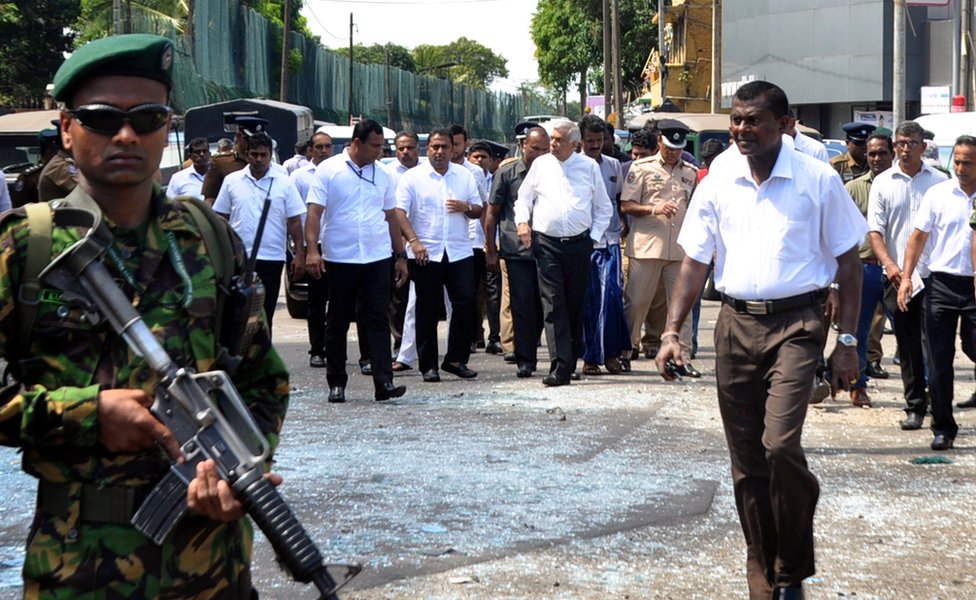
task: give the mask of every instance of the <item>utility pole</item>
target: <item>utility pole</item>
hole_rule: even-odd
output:
[[[348,101],[349,123],[352,126],[353,114],[354,114],[353,109],[354,96],[353,91],[354,76],[353,59],[353,31],[354,27],[353,14],[351,11],[349,18],[349,82]]]
[[[611,111],[611,85],[612,63],[611,33],[612,29],[610,11],[610,0],[602,0],[603,20],[603,53],[604,61],[603,66],[604,118],[608,117]]]
[[[280,101],[287,102],[288,98],[290,55],[290,41],[291,21],[292,17],[291,10],[291,0],[284,0],[284,24],[282,40],[281,61],[280,90]]]
[[[710,107],[711,113],[715,114],[719,112],[721,103],[721,28],[722,24],[721,13],[721,4],[720,0],[712,0],[712,51]]]
[[[894,0],[894,10],[893,21],[894,25],[893,38],[893,75],[892,108],[893,118],[892,129],[897,128],[905,119],[905,9],[905,0]]]
[[[112,30],[113,34],[117,35],[122,32],[121,23],[121,0],[113,0],[112,7],[112,19],[113,17],[112,26]]]
[[[124,25],[124,33],[128,34],[132,34],[132,11],[131,0],[126,0],[126,11]]]
[[[391,77],[391,69],[390,60],[389,43],[387,43],[385,49],[385,84],[386,92],[387,126],[395,130],[397,129],[393,122],[393,112],[392,108],[393,104],[392,98]]]
[[[659,59],[661,99],[662,104],[666,98],[666,63],[664,41],[665,17],[665,0],[658,0],[658,39]]]
[[[965,0],[957,0],[951,3],[952,7],[952,80],[951,97],[958,95],[963,94],[962,87],[961,71],[962,55],[962,5]]]
[[[623,99],[620,46],[620,0],[612,0],[612,5],[611,9],[612,17],[612,47],[614,74],[614,87],[615,109],[617,116],[616,126],[620,129],[624,129]]]

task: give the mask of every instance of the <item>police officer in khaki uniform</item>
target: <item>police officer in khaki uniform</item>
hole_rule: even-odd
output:
[[[38,200],[43,202],[66,197],[77,185],[78,170],[70,153],[64,149],[59,147],[57,153],[49,160],[40,173],[37,186],[38,190]],[[56,132],[60,136],[60,129]]]
[[[681,159],[689,129],[681,122],[671,119],[664,119],[658,122],[659,138],[659,153],[653,156],[634,161],[629,170],[620,199],[620,211],[630,217],[630,228],[627,239],[628,275],[624,291],[624,308],[634,347],[640,347],[641,328],[661,279],[665,282],[669,304],[684,253],[676,241],[697,179],[697,169]],[[700,378],[700,374],[690,363],[690,347],[683,343],[684,375]],[[681,326],[681,340],[692,340],[690,317]]]
[[[46,165],[58,151],[60,144],[57,129],[50,128],[39,131],[38,140],[40,152],[40,158],[37,163],[19,174],[11,193],[11,201],[14,208],[38,201],[38,186],[41,173]]]
[[[249,164],[246,158],[246,138],[259,132],[266,132],[268,121],[260,117],[248,115],[241,115],[236,117],[234,121],[237,127],[233,152],[225,154],[219,153],[213,156],[211,167],[204,180],[201,192],[206,202],[212,206],[219,192],[224,179],[229,174],[241,170]]]
[[[835,157],[830,160],[830,165],[838,172],[845,184],[850,181],[869,172],[869,167],[866,154],[866,140],[876,128],[874,125],[858,122],[851,122],[842,126],[846,134],[848,152]]]

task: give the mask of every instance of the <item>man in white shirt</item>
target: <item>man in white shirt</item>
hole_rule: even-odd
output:
[[[211,165],[211,155],[207,139],[203,137],[193,138],[187,146],[187,154],[193,163],[188,167],[179,171],[172,176],[166,188],[166,197],[173,198],[181,196],[190,196],[203,200],[202,189],[204,179]]]
[[[392,367],[393,371],[400,372],[412,369],[412,363],[417,360],[415,335],[416,331],[415,315],[416,294],[412,280],[407,285],[394,288],[391,299],[389,314],[390,328],[393,339],[393,352],[395,358]],[[397,160],[386,164],[393,180],[395,189],[403,173],[419,164],[419,138],[415,133],[408,131],[399,131],[393,141]]]
[[[303,141],[295,144],[294,149],[295,153],[294,156],[286,160],[282,165],[290,176],[295,171],[305,166],[309,163],[309,147],[310,145],[308,141]]]
[[[953,162],[956,178],[935,185],[926,192],[913,219],[913,229],[907,246],[898,294],[898,309],[908,310],[913,291],[912,276],[925,247],[929,247],[928,266],[931,275],[925,280],[926,299],[924,306],[925,340],[929,357],[928,379],[931,402],[933,440],[931,450],[944,451],[952,448],[958,429],[952,410],[954,376],[955,336],[957,325],[961,321],[960,339],[962,350],[970,360],[976,361],[976,297],[974,293],[974,269],[972,256],[973,230],[970,226],[976,192],[976,137],[965,135],[958,138],[953,149]]]
[[[359,314],[359,335],[366,338],[375,390],[375,400],[382,401],[402,396],[406,388],[394,385],[389,352],[390,335],[387,309],[391,292],[391,272],[395,272],[396,286],[406,283],[407,266],[399,224],[396,217],[393,181],[386,169],[378,163],[384,144],[383,128],[376,121],[366,118],[355,125],[350,144],[346,150],[319,165],[308,198],[308,213],[305,230],[307,240],[306,269],[312,278],[321,278],[327,271],[333,283],[329,286],[328,313],[325,330],[325,348],[330,402],[345,402],[347,337],[350,322]]]
[[[789,103],[783,90],[766,81],[754,81],[741,86],[733,97],[730,134],[737,147],[717,158],[695,192],[678,240],[686,254],[668,315],[668,329],[664,332],[656,364],[666,380],[674,379],[673,367],[682,363],[679,330],[705,283],[709,262],[715,254],[715,288],[723,293],[723,304],[716,325],[716,374],[719,404],[731,457],[734,494],[747,546],[747,574],[750,600],[802,600],[802,581],[815,573],[813,523],[820,485],[808,468],[801,444],[802,428],[817,366],[828,330],[822,304],[829,283],[839,281],[838,345],[830,357],[833,385],[846,389],[858,372],[854,332],[859,305],[861,272],[857,249],[868,227],[831,167],[784,145],[782,135],[789,122]]]
[[[486,208],[482,213],[472,245],[475,253],[476,272],[475,277],[478,287],[476,298],[478,312],[473,329],[473,338],[479,347],[484,339],[484,317],[488,322],[488,330],[487,341],[484,345],[486,354],[503,354],[500,331],[501,275],[488,267],[486,257],[486,220],[489,212]],[[508,149],[494,142],[483,140],[471,144],[467,162],[482,169],[486,179],[485,186],[484,206],[487,208],[494,175],[501,159],[508,153]]]
[[[314,368],[322,368],[326,367],[325,354],[325,340],[326,312],[328,296],[327,277],[324,273],[322,277],[306,277],[307,292],[306,321],[310,346],[309,355],[309,367]],[[320,132],[313,134],[309,142],[311,154],[311,158],[308,164],[292,172],[290,176],[302,200],[308,205],[308,191],[314,181],[317,166],[333,155],[333,143],[331,137],[325,133]],[[305,220],[302,224],[304,232]]]
[[[611,219],[613,207],[606,191],[599,165],[589,157],[575,152],[582,136],[578,126],[571,121],[559,121],[553,125],[551,137],[551,152],[536,159],[521,184],[514,209],[519,238],[524,246],[533,248],[542,300],[546,334],[551,364],[549,374],[542,380],[545,386],[568,385],[576,370],[577,362],[583,351],[583,323],[586,295],[590,272],[587,267],[594,245],[602,239]]]
[[[790,113],[790,124],[786,132],[795,149],[811,156],[823,162],[829,162],[829,155],[824,144],[802,133],[796,128],[797,120],[792,110]]]
[[[469,170],[451,162],[454,142],[449,129],[436,129],[430,132],[428,140],[428,162],[406,172],[401,178],[396,191],[396,203],[402,233],[408,240],[409,272],[416,289],[416,335],[420,368],[425,382],[441,381],[437,367],[437,310],[444,288],[453,307],[448,334],[448,348],[440,368],[464,379],[474,378],[478,374],[467,366],[470,350],[474,297],[473,253],[468,228],[468,220],[477,220],[482,212],[481,196],[473,176]]]
[[[254,271],[260,277],[266,292],[264,307],[270,331],[280,289],[283,268],[286,258],[287,235],[291,236],[295,244],[295,256],[292,263],[294,277],[300,278],[304,275],[305,263],[304,238],[301,225],[301,217],[306,211],[304,203],[284,169],[271,163],[272,142],[269,136],[262,132],[249,137],[246,141],[247,167],[229,174],[224,178],[214,204],[214,210],[226,219],[241,238],[247,250],[249,260],[256,256]],[[269,205],[259,246],[255,248],[255,241],[265,203]]]
[[[892,321],[898,352],[907,416],[899,425],[905,430],[921,429],[928,406],[925,375],[925,359],[923,351],[923,309],[925,289],[916,294],[907,305],[907,310],[897,310],[897,295],[903,276],[899,265],[904,264],[904,254],[913,228],[912,224],[923,196],[931,187],[946,180],[946,175],[923,162],[921,157],[925,147],[922,127],[913,121],[905,121],[895,130],[894,145],[898,163],[875,177],[870,190],[867,218],[870,243],[884,273],[884,302],[892,317]],[[928,277],[927,257],[924,251],[916,268],[923,279]]]

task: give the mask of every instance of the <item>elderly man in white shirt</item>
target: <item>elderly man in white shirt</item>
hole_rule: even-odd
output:
[[[321,278],[326,271],[332,280],[329,290],[328,316],[325,331],[325,348],[330,402],[345,402],[347,335],[350,323],[359,311],[360,336],[368,338],[366,345],[370,355],[376,400],[381,401],[402,396],[406,387],[393,385],[389,348],[390,335],[387,311],[391,290],[391,272],[395,272],[397,286],[404,284],[407,276],[407,266],[399,224],[396,217],[393,181],[386,169],[378,163],[384,144],[383,129],[375,120],[365,119],[355,125],[349,147],[342,153],[320,164],[309,194],[305,233],[307,241],[306,270],[312,278]]]
[[[203,200],[202,189],[204,179],[211,165],[211,156],[208,140],[203,137],[193,138],[187,146],[187,154],[193,163],[188,167],[179,171],[172,176],[166,187],[166,194],[168,198],[187,196]]]
[[[284,169],[271,163],[271,138],[262,132],[248,138],[246,148],[248,166],[225,177],[214,204],[214,211],[224,217],[241,238],[247,250],[249,260],[256,255],[255,272],[260,278],[266,290],[264,307],[270,331],[278,298],[286,256],[287,235],[291,236],[295,243],[295,256],[293,260],[293,273],[298,279],[304,275],[305,263],[304,240],[300,217],[306,213],[305,205]],[[261,216],[266,203],[269,207],[259,245],[255,247],[256,235],[261,222]]]
[[[594,160],[575,151],[581,139],[579,127],[571,121],[559,121],[553,125],[551,136],[551,153],[537,158],[532,164],[519,189],[514,209],[519,238],[525,247],[532,247],[536,262],[545,323],[546,336],[551,363],[549,374],[542,379],[545,386],[566,386],[575,375],[577,362],[583,352],[583,322],[587,287],[590,275],[589,262],[594,245],[602,239],[611,219],[613,207],[607,192],[599,166]]]
[[[946,175],[921,161],[925,147],[922,127],[913,121],[906,121],[897,127],[893,141],[898,163],[875,177],[870,190],[867,218],[870,244],[884,272],[884,304],[891,314],[898,353],[904,394],[906,417],[899,425],[905,430],[921,429],[928,406],[925,372],[926,368],[923,347],[923,309],[925,290],[917,293],[907,305],[907,310],[897,310],[897,294],[903,275],[899,265],[904,264],[904,253],[913,229],[912,224],[923,196],[933,186],[946,180]],[[922,278],[928,277],[927,256],[923,250],[917,269]]]
[[[926,298],[924,305],[925,341],[929,357],[928,379],[931,402],[933,440],[931,450],[942,451],[952,449],[958,428],[952,412],[956,329],[961,320],[960,340],[962,350],[970,360],[976,362],[976,298],[974,294],[973,235],[971,220],[976,192],[976,137],[965,135],[958,138],[953,149],[953,162],[956,179],[943,182],[931,187],[923,197],[913,220],[913,229],[906,249],[898,295],[898,305],[901,310],[907,310],[912,298],[913,286],[912,277],[924,249],[929,249],[928,264],[929,276],[925,282]]]
[[[474,295],[474,276],[473,255],[468,229],[469,219],[479,219],[482,210],[481,197],[474,178],[468,170],[451,162],[454,142],[450,130],[436,129],[430,132],[428,140],[428,162],[403,173],[396,191],[396,203],[402,233],[408,240],[409,272],[416,289],[416,335],[420,369],[425,382],[441,381],[437,366],[437,311],[441,295],[445,289],[453,307],[448,334],[448,346],[441,369],[464,379],[474,378],[478,374],[467,366],[470,350]]]
[[[822,304],[828,287],[835,279],[839,284],[838,343],[830,359],[834,387],[848,389],[858,370],[855,332],[860,296],[861,270],[857,250],[868,227],[830,166],[784,145],[782,135],[789,122],[789,103],[783,90],[768,82],[755,80],[740,87],[733,98],[730,133],[736,147],[716,160],[694,194],[677,241],[686,252],[656,361],[664,379],[674,379],[674,366],[683,363],[679,330],[705,283],[709,262],[715,253],[715,287],[722,292],[723,304],[716,325],[716,374],[719,404],[731,458],[735,499],[747,546],[747,575],[750,600],[802,600],[802,581],[815,573],[813,522],[820,484],[809,470],[800,441],[814,376],[828,330]]]

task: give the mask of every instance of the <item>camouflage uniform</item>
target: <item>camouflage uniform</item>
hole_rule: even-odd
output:
[[[242,169],[248,165],[247,160],[235,151],[227,154],[219,153],[213,157],[211,167],[205,177],[201,193],[204,199],[213,199],[217,197],[224,179],[227,175]]]
[[[72,192],[77,184],[77,168],[71,156],[63,150],[59,150],[42,170],[38,184],[38,200],[45,202],[65,197]]]
[[[107,520],[92,519],[91,514],[100,507],[84,505],[84,498],[105,498],[97,493],[133,491],[134,508],[167,471],[170,463],[160,449],[132,454],[110,453],[98,442],[97,395],[101,388],[135,388],[151,393],[159,377],[104,323],[94,328],[79,311],[62,303],[56,290],[44,289],[28,345],[18,339],[18,288],[24,268],[29,234],[26,219],[15,214],[0,224],[0,352],[10,362],[28,356],[17,364],[23,385],[5,389],[0,397],[0,442],[23,450],[23,469],[40,480],[43,491],[30,531],[23,574],[25,598],[74,598],[85,592],[85,598],[251,598],[250,565],[253,529],[248,518],[225,524],[194,515],[187,515],[162,546],[157,546],[128,524],[129,512],[120,511]],[[143,230],[126,230],[110,225],[116,246],[144,293],[120,284],[174,361],[202,372],[215,368],[215,273],[197,226],[180,203],[167,199],[157,187],[150,222]],[[288,381],[285,366],[271,345],[266,327],[256,338],[233,380],[271,446],[275,448],[287,405]],[[187,291],[166,253],[171,231],[192,283],[192,302],[182,307]],[[54,227],[52,256],[57,256],[84,232]],[[244,248],[233,234],[236,270],[244,268]],[[61,508],[46,495],[52,489],[64,492]],[[107,259],[106,267],[121,282],[117,268]],[[71,197],[86,196],[79,186]]]

